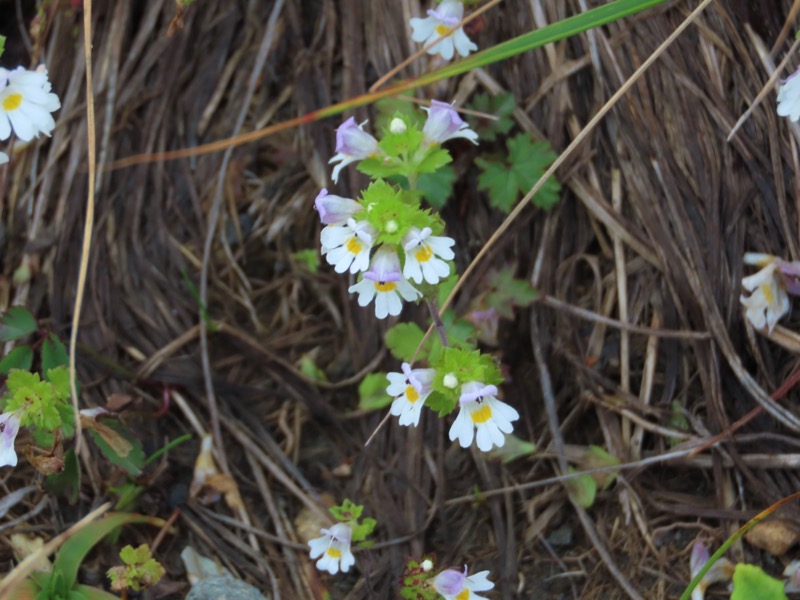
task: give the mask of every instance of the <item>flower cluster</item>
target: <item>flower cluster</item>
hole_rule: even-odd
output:
[[[747,319],[755,328],[760,330],[766,328],[770,334],[779,320],[789,312],[791,306],[789,295],[800,295],[800,263],[785,261],[772,255],[757,253],[745,253],[743,260],[745,264],[753,265],[762,268],[757,273],[743,278],[742,285],[750,294],[749,296],[740,295],[740,301],[745,309],[745,315]]]
[[[448,35],[452,28],[458,25],[463,19],[464,5],[458,0],[443,0],[436,9],[428,9],[428,18],[413,18],[409,21],[413,31],[412,40],[426,44],[433,44],[427,51],[430,55],[439,54],[445,61],[453,58],[455,49],[461,57],[467,57],[471,51],[477,50],[477,46],[471,42],[461,27],[456,28],[452,34]]]
[[[12,71],[0,67],[0,140],[4,141],[8,139],[13,131],[20,140],[29,141],[43,133],[49,136],[56,125],[51,113],[61,108],[57,94],[51,92],[51,85],[48,79],[47,70],[41,65],[37,70],[27,70],[22,67],[18,67]],[[9,161],[8,156],[0,151],[0,165]]]
[[[481,451],[488,452],[494,447],[503,447],[506,435],[513,431],[513,422],[519,419],[519,413],[512,407],[497,398],[498,390],[495,384],[486,381],[498,382],[503,380],[490,356],[449,347],[441,355],[430,360],[435,368],[412,369],[409,363],[404,362],[401,367],[402,373],[387,373],[389,384],[386,391],[393,399],[390,411],[392,415],[399,417],[399,424],[403,426],[418,425],[422,409],[428,399],[434,394],[433,409],[444,415],[459,407],[459,412],[449,431],[449,440],[458,442],[462,448],[469,448],[475,439]]]
[[[320,234],[321,252],[338,273],[361,274],[360,280],[349,288],[349,292],[357,294],[359,306],[365,307],[374,301],[376,316],[380,319],[401,314],[403,301],[414,302],[424,295],[414,284],[437,285],[451,274],[454,239],[440,235],[444,227],[440,218],[421,208],[420,194],[412,188],[418,175],[435,170],[450,161],[450,155],[440,147],[443,142],[461,137],[475,143],[477,136],[449,104],[433,101],[422,129],[400,117],[394,118],[381,142],[350,117],[336,131],[336,155],[329,161],[335,164],[332,178],[336,182],[343,166],[359,161],[359,169],[376,178],[358,201],[331,194],[324,188],[315,199],[315,207],[324,226]],[[407,188],[387,183],[383,178],[393,175],[404,177],[409,184]]]

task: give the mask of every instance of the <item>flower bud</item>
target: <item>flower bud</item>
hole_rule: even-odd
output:
[[[455,389],[458,385],[458,379],[453,373],[449,373],[444,376],[443,380],[443,384],[446,388],[451,389]]]
[[[389,129],[392,134],[401,134],[406,132],[407,128],[405,121],[398,117],[394,117],[390,123]]]

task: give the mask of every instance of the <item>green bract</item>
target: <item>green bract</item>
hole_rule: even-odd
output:
[[[59,410],[60,405],[66,405],[66,401],[69,397],[68,374],[65,368],[61,367],[47,371],[48,380],[42,382],[38,374],[20,370],[13,370],[9,375],[6,384],[10,393],[6,398],[5,412],[16,412],[22,427],[36,427],[48,431],[54,430],[62,425],[62,416]]]
[[[400,245],[404,237],[413,226],[419,229],[430,227],[436,236],[444,228],[439,218],[430,214],[428,210],[421,209],[418,194],[410,191],[395,188],[382,179],[378,179],[369,186],[362,194],[361,203],[366,209],[357,216],[362,217],[379,232],[377,237],[376,244]]]

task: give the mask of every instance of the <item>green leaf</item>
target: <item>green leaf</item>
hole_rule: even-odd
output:
[[[385,165],[382,159],[374,158],[368,158],[361,161],[357,164],[357,170],[374,179],[384,178],[398,174],[398,165],[394,161]]]
[[[310,379],[317,381],[328,381],[327,376],[321,368],[317,366],[311,353],[306,353],[301,356],[299,368],[300,372]]]
[[[21,345],[12,349],[0,362],[0,374],[4,375],[8,375],[11,369],[18,369],[26,371],[30,371],[33,360],[33,352],[29,345]]]
[[[295,252],[291,255],[296,261],[306,267],[311,274],[316,274],[319,269],[320,259],[319,250],[315,248]]]
[[[54,396],[59,400],[67,400],[70,398],[69,371],[66,366],[58,366],[58,367],[45,371],[45,380],[50,383],[54,392]]]
[[[487,160],[479,158],[475,161],[483,171],[479,178],[479,189],[486,190],[489,194],[490,203],[504,212],[509,212],[520,196],[527,193],[537,182],[557,157],[545,141],[533,142],[530,135],[526,133],[521,133],[507,140],[508,157],[501,161]],[[555,178],[551,177],[533,198],[533,203],[544,209],[552,208],[559,200],[560,186]]]
[[[50,370],[59,367],[69,367],[69,357],[65,346],[55,334],[51,333],[45,340],[42,346],[41,354],[42,366],[42,372],[46,373]]]
[[[56,556],[53,566],[53,573],[59,573],[63,578],[64,584],[62,589],[70,590],[74,588],[80,566],[91,549],[112,531],[124,525],[131,524],[149,524],[160,528],[166,524],[164,520],[137,514],[125,513],[108,513],[101,519],[87,525],[78,531],[64,543]]]
[[[488,192],[491,205],[507,213],[510,211],[519,196],[519,187],[515,179],[510,175],[508,166],[504,163],[487,160],[477,157],[474,162],[484,171],[479,175],[478,188]]]
[[[564,482],[570,497],[575,503],[584,508],[590,508],[593,504],[595,500],[597,491],[597,484],[594,478],[590,475],[582,475],[575,478],[568,479]],[[575,468],[569,467],[569,473],[576,473]]]
[[[0,319],[0,340],[5,342],[18,339],[30,334],[37,330],[36,320],[28,309],[20,306],[12,306],[8,310]]]
[[[130,475],[135,477],[141,474],[145,458],[141,444],[123,424],[114,419],[102,418],[97,419],[101,429],[89,428],[85,429],[95,442],[102,453],[109,461],[127,471]]]
[[[74,505],[78,500],[80,488],[80,467],[76,456],[74,450],[68,449],[64,456],[64,470],[60,473],[47,476],[44,482],[45,488],[50,494],[65,498],[70,505]]]
[[[4,49],[6,38],[5,36],[0,36],[0,56],[1,58],[4,51]]]
[[[433,173],[425,173],[420,176],[417,181],[417,189],[428,203],[436,209],[441,209],[446,203],[453,192],[453,188],[456,178],[455,170],[449,166],[444,166]]]
[[[489,279],[489,285],[491,291],[485,298],[485,308],[492,308],[496,310],[499,316],[506,318],[513,318],[513,307],[527,307],[539,297],[538,291],[527,280],[514,277],[515,267],[506,267],[492,274]]]
[[[398,323],[387,330],[385,336],[385,343],[391,354],[396,358],[403,361],[410,362],[423,338],[424,333],[420,327],[414,323]],[[420,360],[424,359],[427,353],[423,347],[418,358]]]
[[[103,590],[84,585],[77,585],[73,591],[83,595],[86,600],[119,600],[119,597]]]
[[[425,113],[417,108],[411,100],[414,96],[410,91],[396,97],[385,98],[377,101],[373,107],[376,112],[375,126],[377,131],[388,131],[391,121],[396,117],[402,117],[407,124],[414,124],[421,129],[425,119]]]
[[[581,458],[581,468],[584,470],[591,470],[599,468],[611,467],[620,464],[621,461],[601,447],[596,445],[590,445]],[[613,482],[616,476],[617,470],[604,473],[596,473],[592,475],[596,482],[603,490],[607,489]]]
[[[730,600],[787,600],[783,582],[768,575],[759,566],[743,563],[738,563],[735,568],[733,576],[733,592]]]
[[[533,455],[536,451],[536,447],[533,443],[523,440],[512,434],[505,435],[505,442],[503,446],[493,448],[488,454],[490,458],[499,459],[504,463],[509,463],[520,458]]]
[[[358,410],[370,411],[383,409],[393,401],[393,398],[388,395],[386,391],[388,383],[385,373],[370,373],[363,379],[358,388],[359,398]]]
[[[434,173],[444,166],[450,163],[452,159],[448,151],[440,147],[432,147],[421,161],[416,166],[416,172],[421,173]]]
[[[474,123],[473,129],[478,133],[481,142],[488,142],[493,141],[500,135],[505,135],[513,127],[513,122],[510,117],[516,107],[516,103],[513,93],[502,93],[492,96],[484,92],[476,95],[473,100],[467,107],[472,110],[497,117],[497,119],[489,119],[479,118],[473,119]]]

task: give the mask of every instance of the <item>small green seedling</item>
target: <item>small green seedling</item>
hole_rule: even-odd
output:
[[[153,558],[148,545],[143,544],[135,549],[129,545],[125,546],[120,552],[120,558],[125,565],[110,568],[107,574],[111,582],[111,590],[121,594],[125,599],[128,589],[138,592],[151,587],[158,583],[165,573],[165,569],[158,561]]]

